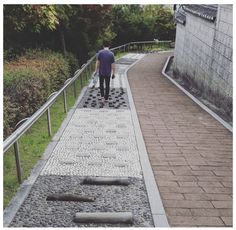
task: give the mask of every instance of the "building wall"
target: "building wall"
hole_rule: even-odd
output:
[[[233,40],[233,14],[231,5],[220,5],[218,12],[217,19],[215,34],[213,42],[213,47],[211,68],[213,76],[213,86],[219,85],[220,89],[220,92],[227,94],[227,95],[232,97],[232,72]],[[217,83],[218,80],[221,84]]]
[[[186,12],[186,22],[185,26],[181,24],[177,23],[177,29],[175,46],[174,69],[178,74],[185,78],[190,79],[195,86],[202,91],[202,95],[206,97],[214,103],[215,101],[219,105],[227,103],[231,104],[231,110],[232,108],[232,50],[232,42],[233,18],[232,5],[218,5],[217,19],[214,23],[193,15]]]

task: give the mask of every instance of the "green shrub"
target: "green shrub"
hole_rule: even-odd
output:
[[[15,104],[11,102],[10,98],[8,96],[4,96],[3,100],[4,106],[3,116],[4,120],[3,119],[4,131],[4,137],[8,136],[12,131],[15,124],[14,123],[16,120],[16,113],[17,111],[16,106]]]
[[[79,63],[77,58],[71,53],[67,53],[66,58],[69,64],[70,70],[70,76],[73,77],[75,72],[75,71],[79,69]]]
[[[46,99],[49,94],[49,90],[50,82],[47,76],[42,73],[36,69],[32,69],[26,68],[28,69],[18,69],[6,71],[4,73],[4,98],[5,96],[4,105],[4,130],[6,130],[5,136],[12,130],[16,123],[22,119],[32,115],[46,100]],[[10,125],[10,129],[8,128]]]
[[[25,55],[24,58],[26,58],[28,62],[30,61],[34,62],[37,66],[37,68],[41,70],[42,72],[47,73],[50,80],[50,92],[52,92],[56,91],[61,88],[61,87],[69,76],[70,74],[70,69],[69,62],[64,58],[62,54],[54,52],[49,50],[45,51],[35,50],[28,50]]]
[[[4,50],[4,60],[9,60],[7,61],[14,60],[17,58],[17,55],[14,49],[10,48],[11,49]]]
[[[72,75],[78,67],[78,63],[75,57],[71,53],[65,58],[62,54],[53,52],[49,50],[45,51],[35,50],[28,50],[25,55],[20,57],[13,61],[5,61],[4,64],[4,137],[7,137],[12,131],[16,123],[21,120],[32,115],[35,111],[41,107],[51,93],[60,89],[64,83],[66,79]]]

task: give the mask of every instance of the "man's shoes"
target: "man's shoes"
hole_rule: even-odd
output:
[[[105,99],[104,97],[104,103],[108,103],[108,99]]]
[[[99,97],[98,100],[102,103],[104,103],[105,100],[104,97]]]

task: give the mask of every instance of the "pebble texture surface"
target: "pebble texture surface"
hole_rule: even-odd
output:
[[[118,60],[122,63],[128,63],[128,65],[121,64],[117,64],[116,78],[111,81],[111,91],[108,103],[102,103],[99,99],[100,94],[98,89],[99,81],[94,89],[89,87],[77,109],[73,115],[44,169],[40,175],[62,175],[95,176],[121,176],[142,177],[138,151],[135,136],[129,104],[124,82],[124,72],[133,62],[139,58],[143,57],[143,55],[135,54],[132,55],[128,54],[127,56]],[[119,88],[112,88],[115,86]]]
[[[144,56],[137,54],[129,54],[124,58],[119,60],[116,67],[117,71],[116,78],[111,81],[111,91],[109,102],[103,105],[99,98],[98,82],[94,88],[89,87],[60,138],[50,157],[37,180],[32,188],[30,193],[17,213],[10,226],[15,227],[81,227],[85,226],[90,227],[105,227],[112,226],[121,227],[125,226],[154,227],[153,222],[145,186],[144,184],[135,134],[126,89],[124,78],[124,72],[133,62]],[[132,212],[134,219],[132,224],[94,224],[90,223],[82,224],[73,222],[75,214],[79,212]],[[128,186],[110,185],[87,185],[82,183],[83,179],[87,177],[128,177],[130,182]],[[46,200],[48,196],[54,194],[72,194],[76,196],[86,196],[95,198],[95,202],[51,201]]]
[[[143,182],[141,179],[134,178],[130,178],[130,186],[116,186],[82,185],[81,183],[83,178],[75,176],[40,176],[34,185],[28,197],[25,201],[11,225],[11,227],[90,227],[107,227],[112,226],[117,227],[132,226],[125,224],[103,224],[75,223],[73,220],[76,213],[81,212],[132,212],[134,218],[132,227],[138,226],[149,227],[153,226],[151,212],[150,214],[149,205]],[[73,193],[76,195],[87,196],[96,198],[95,202],[46,201],[47,196],[54,193]]]
[[[114,110],[102,109],[98,110],[84,109],[77,109],[62,136],[58,144],[54,150],[41,175],[64,175],[95,176],[124,176],[141,177],[141,170],[135,136],[132,126],[132,122],[130,112],[129,110]]]

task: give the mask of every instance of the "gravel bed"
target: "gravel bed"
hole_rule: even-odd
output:
[[[142,179],[133,178],[129,178],[130,182],[129,186],[89,185],[82,185],[81,182],[84,177],[70,176],[40,176],[36,181],[29,195],[17,213],[10,225],[10,227],[112,227],[152,227],[154,226],[144,183]],[[132,212],[134,218],[133,225],[129,224],[88,224],[76,223],[72,220],[77,212]],[[95,202],[46,201],[47,196],[54,193],[67,193],[92,197],[96,198]]]

